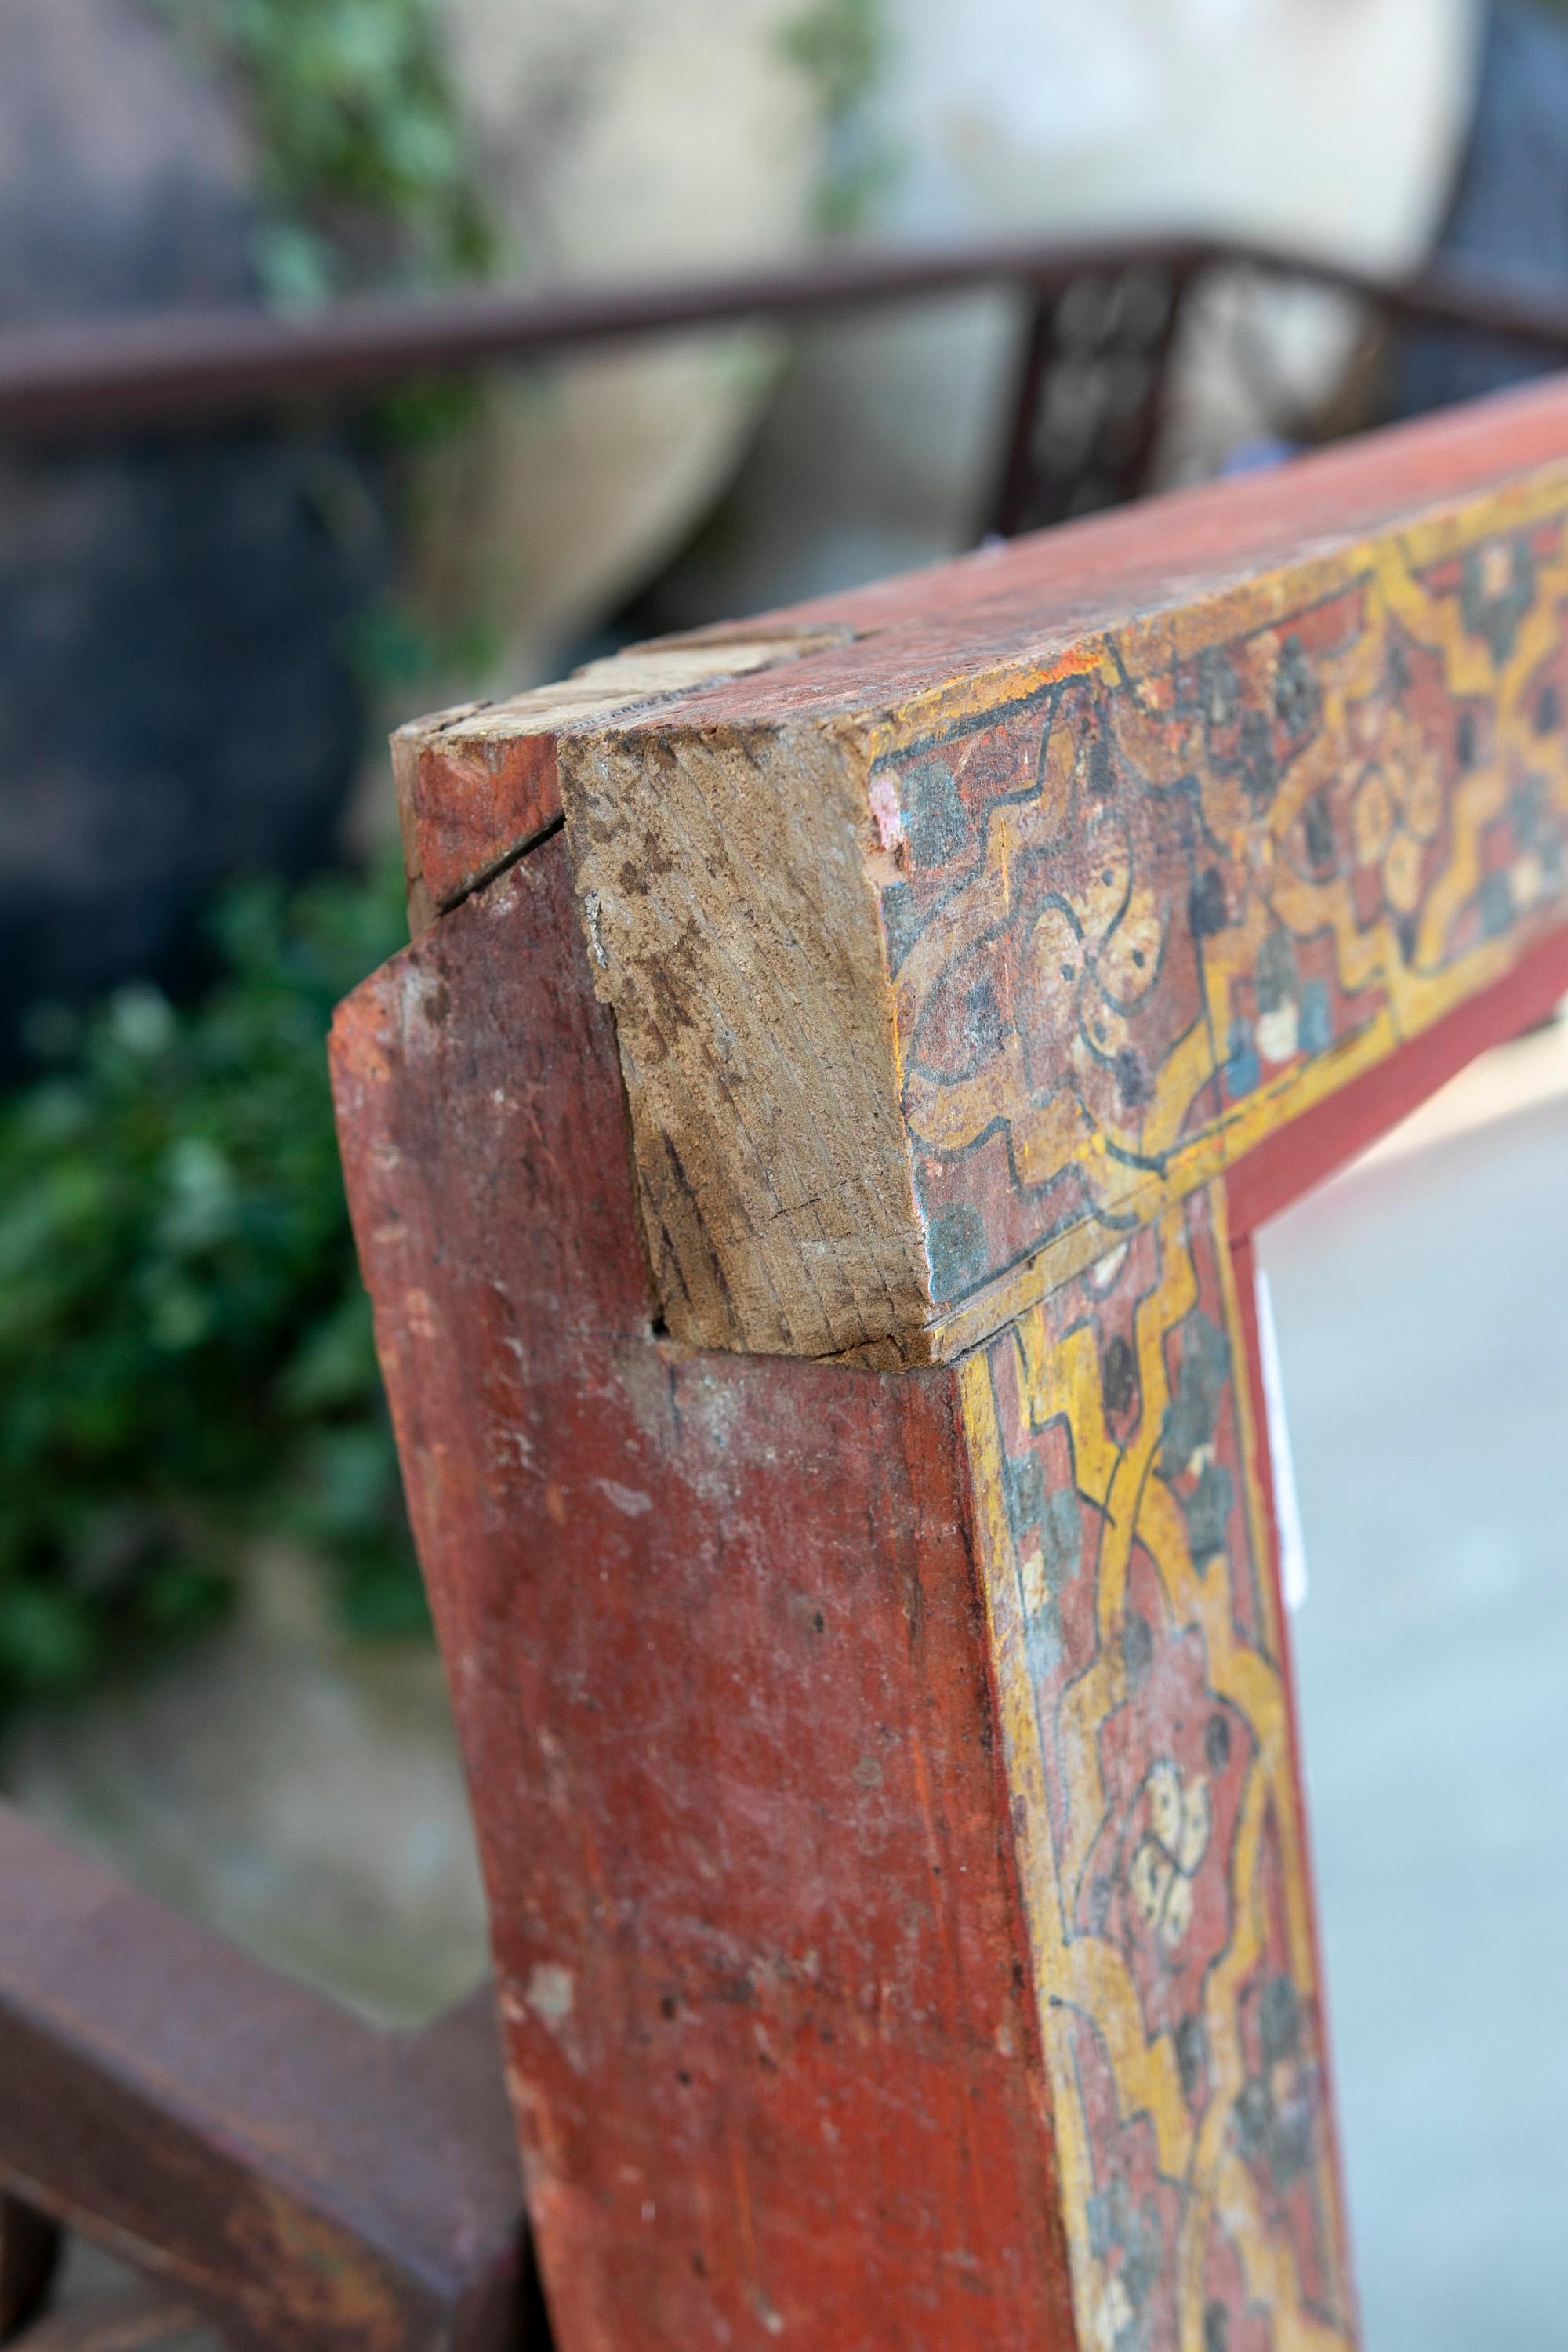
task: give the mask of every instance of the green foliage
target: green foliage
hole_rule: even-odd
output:
[[[815,4],[784,29],[785,54],[813,79],[826,113],[831,117],[847,114],[868,92],[883,60],[886,37],[881,16],[881,0],[815,0]]]
[[[321,301],[354,282],[434,279],[479,273],[489,260],[489,242],[430,0],[160,0],[160,5],[231,72],[248,100],[258,130],[267,214],[258,254],[264,285],[274,300],[296,304]]]
[[[814,0],[805,12],[783,29],[784,54],[805,75],[813,86],[824,124],[827,154],[818,208],[821,226],[834,233],[856,227],[887,168],[888,159],[868,134],[860,112],[885,60],[888,47],[883,0]]]
[[[79,1685],[123,1652],[205,1622],[226,1599],[237,1546],[262,1533],[298,1539],[330,1562],[350,1624],[366,1631],[416,1626],[424,1613],[343,1197],[327,1079],[324,1045],[333,1003],[405,939],[399,877],[390,868],[363,881],[331,877],[288,896],[275,884],[246,884],[225,898],[216,925],[221,977],[200,1005],[183,1011],[145,984],[125,989],[85,1018],[54,1014],[39,1024],[44,1072],[0,1104],[0,1696]]]

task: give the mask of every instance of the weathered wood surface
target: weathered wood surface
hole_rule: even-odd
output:
[[[405,843],[412,927],[418,931],[552,827],[562,815],[556,747],[561,738],[596,730],[632,713],[674,700],[716,677],[730,678],[803,656],[841,638],[846,632],[817,629],[753,640],[727,635],[715,645],[699,635],[643,646],[589,665],[563,684],[542,686],[500,701],[469,703],[402,727],[392,737],[393,767]]]
[[[952,1376],[671,1353],[654,1336],[610,1017],[595,998],[559,836],[442,922],[351,1000],[339,1020],[337,1076],[348,1176],[416,1535],[452,1678],[487,1876],[529,2199],[554,2323],[565,2350],[771,2343],[1046,2352],[1072,2344],[1067,2270],[1025,1929],[994,1748],[983,1603],[968,1529],[964,1452]]]
[[[959,1366],[902,1372],[686,1351],[658,1337],[639,1237],[612,1024],[595,997],[558,835],[447,919],[349,1002],[335,1048],[348,1171],[417,1536],[452,1675],[485,1863],[531,2218],[563,2350],[795,2341],[830,2347],[1101,2347],[1332,2346],[1349,2336],[1344,2270],[1272,1554],[1220,1195],[1200,1194]]]
[[[817,2352],[1331,2352],[1354,2341],[1251,1291],[1250,1229],[1568,984],[1568,396],[1556,387],[1254,482],[1185,498],[600,673],[576,717],[537,697],[405,734],[412,849],[428,927],[343,1009],[334,1050],[346,1164],[416,1533],[448,1662],[484,1851],[530,2205],[563,2352],[660,2352],[793,2341]],[[669,662],[716,656],[747,675],[672,688]]]
[[[601,665],[579,706],[539,696],[428,724],[405,738],[411,866],[446,904],[563,809],[598,984],[615,1010],[654,1281],[670,1332],[690,1343],[892,1362],[951,1359],[1302,1113],[1502,976],[1563,919],[1568,873],[1567,403],[1555,386],[1306,461],[1279,477],[1223,485],[762,622]],[[727,664],[735,675],[691,685],[687,670]]]

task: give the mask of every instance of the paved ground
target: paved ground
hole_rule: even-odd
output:
[[[1568,2341],[1568,1105],[1561,1101],[1345,1180],[1271,1230],[1267,1244],[1305,1526],[1311,1591],[1294,1628],[1340,2095],[1368,2352],[1559,2352]]]

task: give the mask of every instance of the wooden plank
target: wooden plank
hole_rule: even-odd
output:
[[[346,1169],[418,1542],[450,1671],[484,1861],[530,2209],[554,2326],[565,2352],[773,2342],[1062,2352],[1074,2341],[1054,2146],[1005,1794],[998,1780],[986,1646],[954,1377],[684,1352],[655,1332],[611,1017],[595,996],[563,843],[556,835],[437,925],[342,1009],[333,1049]]]
[[[468,703],[402,726],[392,737],[392,760],[404,840],[412,928],[420,930],[559,822],[561,812],[556,748],[559,738],[589,731],[677,699],[700,684],[742,676],[807,655],[844,635],[832,628],[779,633],[760,641],[727,634],[713,643],[699,635],[642,646],[586,666],[563,684],[542,686],[502,699]]]
[[[1213,487],[748,625],[731,659],[785,642],[799,657],[556,726],[539,713],[480,715],[493,758],[552,763],[598,986],[616,1015],[647,1250],[668,1328],[686,1343],[894,1363],[952,1360],[1181,1199],[1500,981],[1563,922],[1568,884],[1568,395],[1556,384],[1321,456],[1270,478]],[[508,786],[489,798],[471,771],[441,889],[455,895],[527,837]],[[412,866],[433,863],[429,806],[411,821]],[[717,631],[687,657],[725,659]]]
[[[1379,1140],[1487,1049],[1510,1042],[1547,1019],[1568,995],[1568,927],[1553,927],[1503,975],[1407,1041],[1385,1062],[1374,1065],[1262,1139],[1229,1170],[1226,1182],[1232,1234],[1251,1234]]]

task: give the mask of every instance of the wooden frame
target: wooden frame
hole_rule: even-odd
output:
[[[397,744],[417,940],[342,1008],[334,1054],[345,1161],[418,1540],[450,1670],[489,1883],[514,2110],[548,2301],[563,2352],[720,2344],[1258,2352],[1354,2340],[1250,1271],[1254,1230],[1486,1045],[1516,1033],[1568,989],[1568,394],[1555,385],[853,595],[626,656],[568,684],[406,729]]]

